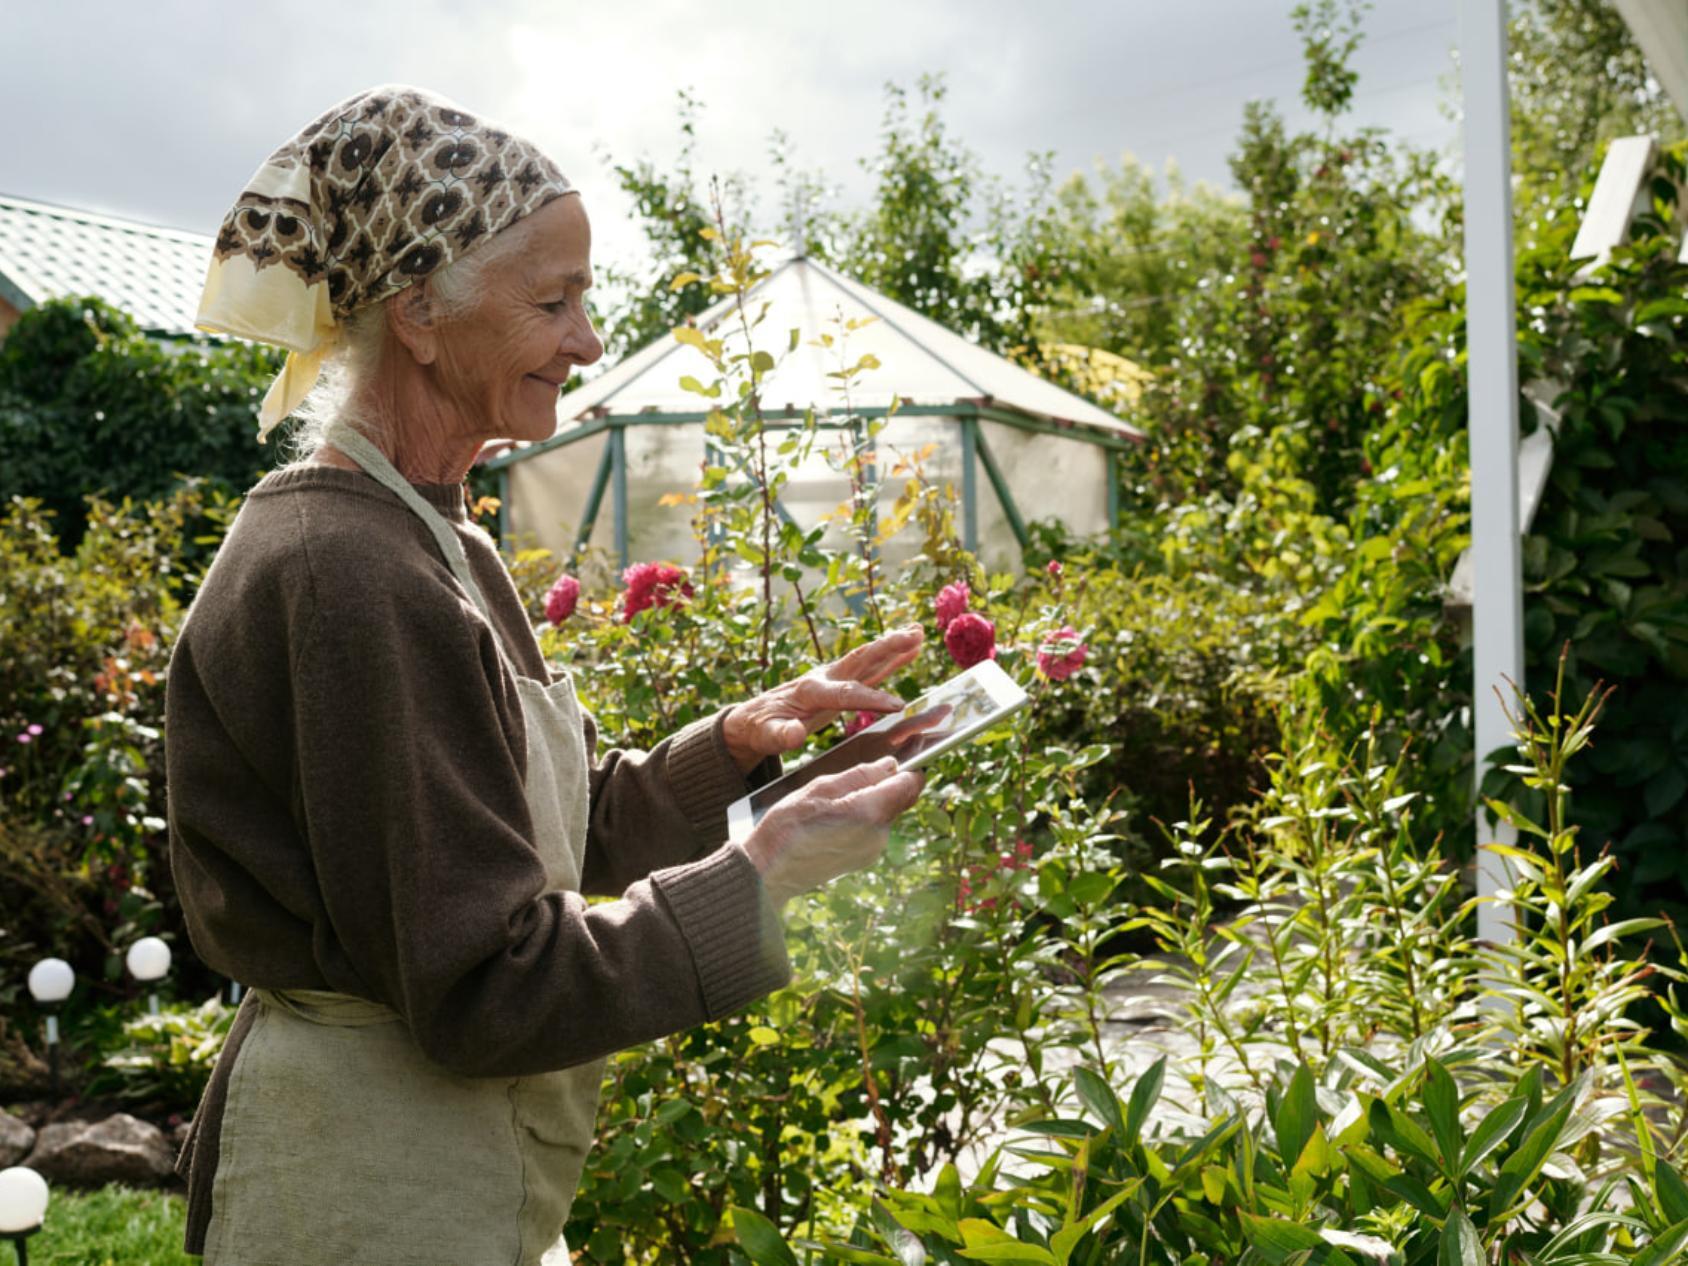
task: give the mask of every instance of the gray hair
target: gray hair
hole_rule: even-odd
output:
[[[364,415],[357,407],[358,396],[379,374],[387,350],[387,305],[406,297],[408,291],[401,291],[387,299],[356,310],[342,323],[339,342],[323,365],[320,378],[293,415],[299,420],[287,440],[288,456],[295,462],[305,462],[324,446],[326,433],[333,423],[343,420],[379,444],[384,420]],[[488,274],[496,265],[524,249],[532,222],[531,215],[497,234],[477,248],[421,281],[432,318],[449,323],[466,319],[477,310],[486,294]]]

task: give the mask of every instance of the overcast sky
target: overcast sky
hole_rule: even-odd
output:
[[[805,0],[624,0],[586,5],[570,0],[347,0],[263,6],[178,0],[0,0],[0,105],[9,124],[0,169],[0,192],[209,233],[260,160],[329,104],[379,82],[428,86],[527,135],[552,154],[589,200],[600,257],[624,257],[637,243],[601,158],[671,160],[677,148],[675,91],[688,86],[703,100],[697,168],[765,173],[768,136],[776,126],[791,134],[801,167],[822,169],[844,188],[843,206],[860,204],[870,184],[857,161],[875,150],[887,79],[910,85],[928,70],[946,75],[950,127],[999,175],[1017,177],[1028,151],[1054,149],[1061,174],[1129,153],[1155,166],[1174,159],[1188,178],[1229,184],[1225,160],[1247,100],[1276,97],[1293,122],[1306,120],[1297,98],[1302,71],[1288,0],[863,0],[846,5]],[[1458,135],[1440,107],[1457,31],[1455,0],[1375,0],[1356,65],[1361,77],[1353,122],[1379,125],[1422,145],[1445,149]]]

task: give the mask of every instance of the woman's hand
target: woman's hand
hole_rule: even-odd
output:
[[[889,757],[814,780],[770,808],[742,845],[757,868],[770,899],[778,908],[793,896],[872,863],[882,854],[889,837],[889,823],[913,804],[925,782],[923,774],[912,771],[899,772],[896,759]]]
[[[893,712],[905,706],[901,697],[872,687],[915,659],[923,641],[922,629],[916,624],[883,636],[791,682],[785,683],[727,711],[722,733],[730,754],[742,773],[748,774],[763,758],[796,749],[813,733],[845,711]]]

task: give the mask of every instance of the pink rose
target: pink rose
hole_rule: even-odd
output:
[[[1087,649],[1075,629],[1070,626],[1063,626],[1048,637],[1037,652],[1036,659],[1038,669],[1047,678],[1054,681],[1065,681],[1085,662]]]
[[[846,719],[844,725],[844,731],[845,737],[849,737],[869,727],[879,719],[879,714],[867,711],[858,711],[853,716]]]
[[[996,908],[996,901],[994,897],[975,899],[980,888],[988,884],[990,873],[989,867],[983,864],[974,864],[968,866],[959,879],[957,902],[958,911],[969,914]]]
[[[991,621],[976,613],[962,612],[949,621],[944,633],[945,645],[952,659],[959,667],[966,669],[986,660],[995,658],[995,629]]]
[[[580,593],[580,584],[574,576],[563,575],[556,581],[547,594],[544,607],[546,617],[553,626],[559,626],[573,614],[576,608]]]
[[[970,590],[966,582],[956,582],[942,588],[936,597],[934,607],[937,624],[940,630],[945,630],[954,619],[968,610],[970,602]]]
[[[1064,568],[1060,561],[1052,558],[1046,566],[1046,573],[1052,578],[1058,580],[1062,575]]]
[[[622,578],[625,586],[624,621],[630,621],[639,612],[652,607],[660,609],[673,602],[692,597],[693,589],[682,569],[670,564],[637,563],[624,570]]]

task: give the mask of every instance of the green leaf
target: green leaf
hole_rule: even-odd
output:
[[[1490,1197],[1488,1223],[1494,1227],[1511,1214],[1514,1201],[1536,1176],[1547,1159],[1556,1148],[1574,1105],[1572,1095],[1562,1091],[1554,1110],[1530,1129],[1523,1140],[1502,1165]]]
[[[1358,1169],[1373,1183],[1381,1186],[1386,1184],[1390,1179],[1399,1175],[1401,1171],[1376,1152],[1360,1144],[1353,1144],[1341,1148],[1342,1154],[1352,1167]]]
[[[1656,1166],[1655,1181],[1655,1193],[1661,1213],[1667,1221],[1673,1223],[1688,1219],[1688,1186],[1678,1171],[1668,1163],[1661,1163]]]
[[[1675,1261],[1688,1243],[1688,1218],[1677,1222],[1658,1234],[1643,1252],[1634,1258],[1631,1266],[1664,1266],[1665,1263]]]
[[[946,1163],[941,1170],[934,1187],[934,1197],[940,1210],[952,1221],[959,1220],[963,1211],[963,1195],[958,1171],[954,1163]]]
[[[1608,924],[1597,930],[1586,940],[1581,948],[1581,953],[1585,954],[1594,949],[1611,941],[1642,931],[1647,931],[1664,925],[1666,921],[1656,918],[1633,918]]]
[[[1117,876],[1097,871],[1089,871],[1075,877],[1067,886],[1067,894],[1073,901],[1082,906],[1099,904],[1109,896],[1119,881]]]
[[[1434,1142],[1426,1132],[1408,1115],[1383,1100],[1373,1100],[1368,1112],[1368,1119],[1373,1135],[1387,1144],[1398,1153],[1418,1160],[1429,1166],[1438,1167],[1439,1163]]]
[[[1462,1209],[1454,1208],[1448,1214],[1442,1233],[1438,1258],[1438,1266],[1485,1266],[1483,1248],[1475,1227]]]
[[[1059,1266],[1056,1257],[1047,1249],[1038,1245],[1021,1243],[993,1224],[980,1219],[963,1219],[959,1225],[965,1247],[957,1251],[959,1256],[972,1260],[991,1262],[1037,1262],[1049,1266]]]
[[[1322,1176],[1330,1171],[1332,1153],[1322,1123],[1316,1123],[1314,1130],[1292,1170],[1292,1176],[1306,1175],[1315,1176]]]
[[[1460,1155],[1461,1134],[1459,1116],[1459,1093],[1458,1086],[1442,1064],[1433,1058],[1426,1057],[1426,1077],[1423,1094],[1425,1108],[1442,1157],[1444,1169],[1452,1173]]]
[[[733,1205],[729,1210],[735,1237],[755,1266],[797,1266],[797,1259],[774,1226],[759,1213]]]
[[[797,1246],[806,1250],[824,1253],[829,1260],[857,1263],[861,1266],[904,1266],[898,1260],[880,1253],[833,1241],[818,1241],[798,1240]]]
[[[1383,1184],[1386,1189],[1400,1197],[1431,1218],[1440,1219],[1446,1214],[1446,1206],[1419,1178],[1407,1173],[1400,1173],[1390,1178]]]
[[[872,1202],[870,1212],[873,1225],[898,1259],[900,1266],[924,1266],[926,1253],[916,1234],[904,1225],[905,1221],[918,1225],[913,1215],[919,1211],[906,1209],[895,1215],[882,1199],[875,1197]],[[949,1229],[946,1225],[939,1233],[947,1235]],[[942,1221],[934,1217],[933,1222]]]
[[[1640,325],[1657,319],[1688,315],[1688,300],[1674,295],[1649,301],[1638,306],[1632,317],[1633,324]]]
[[[660,1166],[650,1171],[649,1177],[654,1190],[670,1203],[677,1204],[683,1202],[690,1191],[685,1175],[672,1166]]]
[[[1472,1133],[1459,1159],[1458,1174],[1463,1177],[1504,1141],[1524,1116],[1527,1106],[1524,1098],[1516,1097],[1503,1101],[1488,1112]]]
[[[1158,1100],[1163,1087],[1166,1065],[1166,1056],[1162,1055],[1138,1079],[1131,1092],[1123,1132],[1124,1145],[1128,1148],[1134,1146],[1140,1138],[1142,1127],[1150,1111]]]
[[[1671,764],[1647,781],[1643,793],[1643,799],[1648,815],[1655,819],[1664,818],[1688,792],[1688,773],[1681,765]]]
[[[1051,1238],[1050,1247],[1059,1266],[1067,1266],[1073,1249],[1089,1231],[1137,1191],[1141,1184],[1142,1179],[1133,1179],[1078,1221],[1062,1227]]]
[[[1075,1083],[1079,1097],[1104,1125],[1113,1129],[1116,1136],[1123,1134],[1125,1125],[1118,1099],[1105,1080],[1088,1068],[1080,1067],[1075,1070]]]
[[[766,1026],[752,1026],[746,1034],[752,1044],[759,1047],[774,1046],[780,1043],[780,1035],[777,1030]]]
[[[1314,1230],[1307,1226],[1282,1219],[1256,1215],[1241,1210],[1239,1216],[1244,1233],[1251,1245],[1270,1266],[1283,1266],[1301,1254],[1311,1251],[1314,1255],[1307,1260],[1338,1266],[1355,1266],[1353,1259],[1340,1249],[1328,1243]]]
[[[1317,1108],[1314,1084],[1311,1071],[1303,1064],[1298,1065],[1278,1105],[1273,1125],[1280,1155],[1286,1168],[1292,1168],[1304,1149],[1317,1121]]]
[[[690,1114],[694,1109],[694,1105],[685,1098],[666,1099],[657,1107],[652,1115],[656,1122],[663,1125],[669,1125]]]

